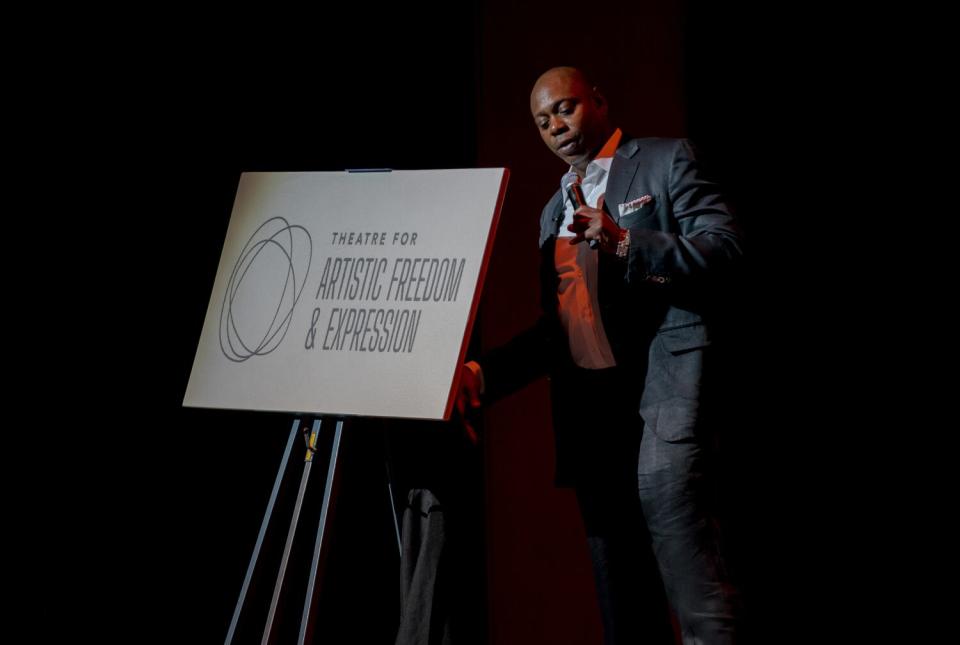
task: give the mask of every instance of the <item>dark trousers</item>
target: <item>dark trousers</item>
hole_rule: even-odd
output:
[[[643,424],[636,403],[623,393],[630,390],[616,367],[608,370],[582,370],[577,380],[604,403],[583,408],[575,414],[583,432],[600,436],[608,454],[587,451],[585,458],[595,460],[580,471],[574,486],[586,529],[603,623],[605,645],[674,643],[667,604],[675,611],[684,645],[726,645],[735,642],[740,600],[723,559],[720,529],[715,514],[714,448],[708,435],[675,442],[665,442]]]

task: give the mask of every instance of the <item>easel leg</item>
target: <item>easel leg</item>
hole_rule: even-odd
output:
[[[313,598],[319,563],[331,500],[344,421],[340,419],[337,420],[329,464],[316,539],[310,573],[307,587],[298,642],[301,645],[305,644],[313,606]]]
[[[288,440],[262,522],[261,526],[250,561],[225,641],[225,645],[231,645],[234,635],[261,549],[267,529],[269,525],[292,448],[297,436],[300,425],[300,419],[294,419]]]
[[[293,514],[288,532],[271,603],[261,642],[262,645],[268,645],[282,589],[284,579],[291,552],[304,497],[309,480],[317,438],[322,420],[316,419],[313,424],[306,454],[304,468]]]
[[[392,475],[389,462],[389,456],[387,456],[385,462],[387,485],[388,494],[391,508],[392,522],[395,532],[398,549],[398,555],[402,556],[402,544],[395,498],[393,488]]]

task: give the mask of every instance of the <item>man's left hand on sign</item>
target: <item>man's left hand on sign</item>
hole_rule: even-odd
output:
[[[456,408],[462,422],[464,432],[469,440],[476,446],[479,440],[477,433],[469,419],[470,411],[480,407],[481,399],[482,383],[478,365],[475,369],[464,363],[461,367],[460,380],[455,402]]]

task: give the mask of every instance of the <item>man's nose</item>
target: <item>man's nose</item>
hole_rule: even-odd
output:
[[[551,134],[555,135],[564,132],[567,128],[566,124],[563,120],[556,116],[550,118],[550,130]]]

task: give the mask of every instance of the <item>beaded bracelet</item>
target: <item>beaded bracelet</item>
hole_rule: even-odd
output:
[[[616,250],[616,256],[620,258],[625,258],[628,256],[630,245],[630,236],[629,229],[621,229],[620,235]]]

